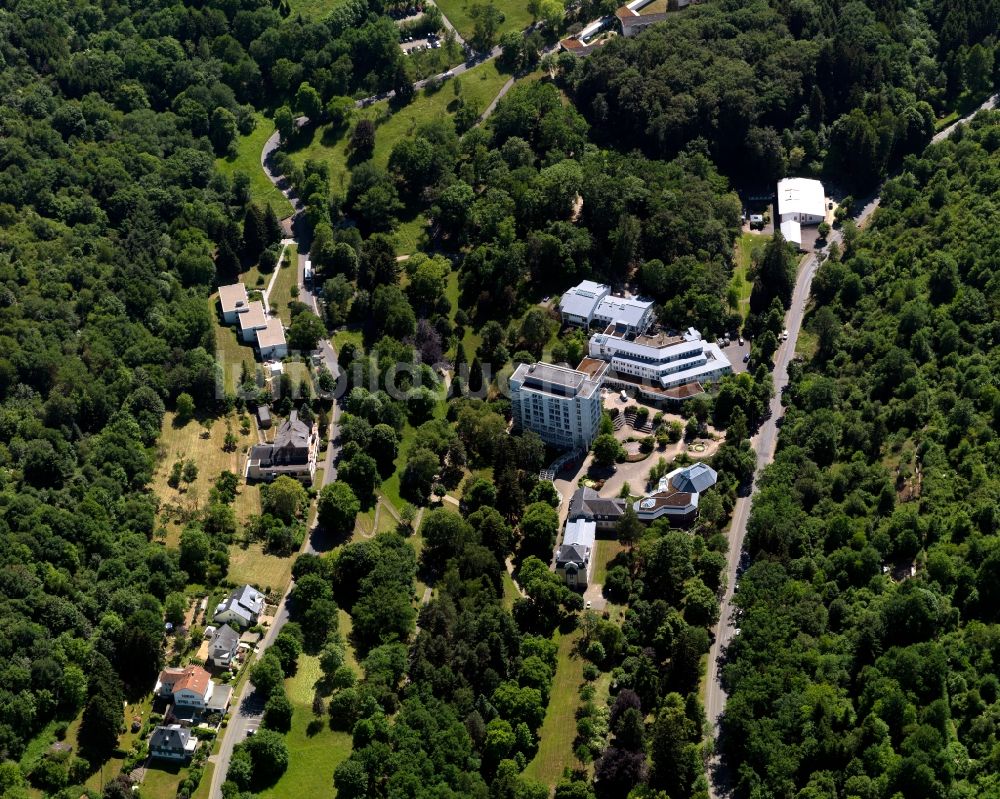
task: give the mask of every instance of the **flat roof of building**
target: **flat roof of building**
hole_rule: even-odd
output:
[[[637,326],[644,316],[653,305],[652,301],[646,301],[624,297],[606,296],[597,306],[595,313],[601,317],[609,319],[613,322],[622,322],[633,327]]]
[[[239,311],[248,306],[248,297],[247,290],[244,284],[242,282],[234,284],[220,286],[218,290],[219,298],[223,313],[229,313],[233,311]]]
[[[584,357],[577,367],[577,371],[581,372],[593,378],[608,368],[609,364],[607,361],[588,357]]]
[[[824,217],[826,212],[826,202],[823,184],[817,180],[805,178],[785,178],[778,182],[777,190],[778,198],[778,213],[779,217],[792,213],[806,214],[815,216]]]
[[[521,363],[511,376],[511,382],[520,382],[523,388],[563,397],[589,396],[598,388],[599,382],[586,373],[565,367],[540,362],[532,364]]]
[[[238,320],[241,331],[263,328],[267,323],[267,316],[265,312],[263,303],[260,301],[252,301],[248,303],[246,311],[239,314]]]
[[[279,318],[268,318],[264,328],[258,330],[257,334],[258,346],[262,348],[268,348],[285,344],[285,335],[283,326]]]

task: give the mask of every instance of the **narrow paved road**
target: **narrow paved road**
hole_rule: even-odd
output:
[[[782,343],[776,354],[773,375],[775,393],[770,404],[770,414],[751,441],[756,454],[756,467],[753,484],[747,496],[736,498],[730,530],[726,588],[721,604],[720,618],[709,654],[705,703],[706,715],[717,738],[719,720],[724,710],[727,697],[719,678],[722,655],[737,630],[732,601],[737,571],[752,505],[757,488],[757,478],[763,469],[774,460],[778,432],[777,421],[783,413],[781,402],[782,391],[788,383],[788,367],[795,355],[795,347],[810,294],[811,283],[820,262],[818,255],[814,252],[806,258],[799,268],[790,308],[786,316],[788,340]],[[709,765],[710,794],[714,799],[729,794],[729,781],[716,753]],[[996,107],[998,95],[994,95],[973,112],[935,135],[931,141],[938,142],[949,136],[959,124],[966,122],[980,111]],[[877,196],[862,208],[855,221],[862,228],[880,204]],[[828,238],[829,243],[843,240],[840,231],[835,229]]]
[[[211,799],[221,799],[221,788],[227,773],[234,746],[245,739],[250,730],[256,730],[260,723],[264,702],[256,693],[255,686],[247,679],[235,703],[217,753],[208,759],[214,764],[209,795]],[[266,175],[291,203],[293,208],[293,232],[298,227],[296,223],[304,206],[295,194],[286,178],[274,171],[271,156],[280,143],[277,132],[264,144],[261,155],[261,165]],[[326,456],[322,465],[324,487],[336,479],[335,457],[339,448],[336,441],[340,413],[339,404],[334,400],[328,431],[328,444]],[[295,582],[291,580],[278,605],[270,626],[257,648],[258,656],[272,644],[289,618],[287,603]],[[320,310],[317,298],[304,280],[304,268],[305,256],[299,252],[297,268],[299,293],[298,299],[311,307],[318,315]],[[322,340],[319,349],[323,362],[336,378],[338,372],[337,355],[329,341]],[[315,521],[306,537],[300,552],[316,554],[315,539],[317,528]],[[301,241],[293,238],[285,243],[296,242],[301,250]]]

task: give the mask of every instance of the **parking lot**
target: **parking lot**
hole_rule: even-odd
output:
[[[426,38],[419,38],[407,37],[408,41],[401,41],[400,46],[404,53],[408,55],[412,52],[433,49],[438,49],[442,46],[440,37],[430,33]]]

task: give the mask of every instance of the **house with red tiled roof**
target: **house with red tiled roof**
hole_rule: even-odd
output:
[[[161,671],[154,691],[158,696],[170,697],[175,705],[197,707],[205,707],[211,697],[214,685],[207,670],[200,666],[190,665],[182,668],[167,668]]]

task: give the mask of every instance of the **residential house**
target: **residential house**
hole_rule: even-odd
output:
[[[187,729],[178,724],[156,726],[149,740],[149,753],[152,758],[177,761],[188,761],[198,747],[198,739]]]
[[[284,328],[279,318],[272,317],[267,320],[265,328],[257,331],[257,345],[262,360],[279,360],[288,356],[288,350]]]
[[[571,498],[568,511],[567,519],[571,521],[580,520],[587,520],[593,522],[597,531],[610,531],[616,529],[618,522],[624,514],[625,501],[617,498],[602,498],[594,489],[587,487],[581,487],[576,490]]]
[[[208,659],[215,666],[221,668],[229,668],[232,664],[237,651],[240,638],[240,634],[227,624],[223,624],[214,633],[208,648]]]
[[[268,322],[268,318],[263,303],[256,300],[248,303],[246,312],[238,314],[239,335],[242,342],[251,344],[256,343],[258,332],[265,329]]]
[[[562,543],[556,552],[556,573],[563,578],[569,587],[579,590],[585,590],[589,581],[589,576],[595,544],[596,526],[594,522],[579,519],[567,522]]]
[[[248,310],[249,300],[246,288],[243,282],[219,287],[218,292],[223,319],[226,325],[237,324],[238,316]]]
[[[249,585],[245,584],[234,589],[224,601],[217,606],[213,618],[216,623],[233,625],[241,629],[255,625],[265,606],[265,597],[261,592]]]
[[[250,451],[247,472],[248,479],[270,481],[281,475],[286,475],[310,484],[315,474],[318,449],[318,435],[316,423],[310,425],[298,418],[297,412],[292,411],[289,418],[277,429],[273,443],[254,445]]]
[[[605,364],[595,372],[585,372],[545,363],[522,364],[517,367],[509,380],[514,428],[534,431],[549,445],[572,451],[587,451],[597,434],[602,410],[601,388]]]
[[[154,693],[158,696],[170,699],[174,705],[202,709],[206,707],[213,691],[214,685],[207,670],[200,666],[193,665],[180,668],[167,668],[160,672]]]

